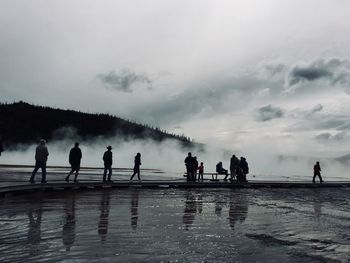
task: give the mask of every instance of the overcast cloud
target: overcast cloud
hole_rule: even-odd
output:
[[[227,0],[219,1],[203,0],[175,1],[93,0],[53,1],[37,0],[28,1],[14,0],[2,0],[0,4],[0,89],[2,102],[24,100],[32,103],[91,112],[104,112],[156,126],[192,137],[198,141],[253,155],[260,148],[269,148],[271,153],[282,154],[330,155],[337,156],[350,150],[348,136],[340,135],[350,129],[350,99],[349,95],[350,77],[348,21],[350,16],[350,3],[346,0],[340,0],[335,4],[333,0],[288,1],[280,0]],[[342,142],[335,146],[323,143],[333,139]]]

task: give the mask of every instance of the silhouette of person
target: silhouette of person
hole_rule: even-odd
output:
[[[315,183],[315,179],[317,175],[318,176],[320,180],[321,184],[323,181],[323,180],[321,176],[321,168],[319,162],[318,160],[314,166],[314,170],[313,183]]]
[[[133,180],[133,177],[137,174],[139,182],[141,180],[140,177],[140,172],[141,158],[141,154],[139,153],[137,153],[136,157],[135,155],[134,164],[133,174],[130,179],[131,180]]]
[[[247,175],[249,172],[249,167],[245,157],[241,157],[240,159],[241,159],[239,164],[241,173],[242,173],[242,182],[247,182]]]
[[[198,180],[199,180],[203,181],[204,167],[204,166],[203,162],[201,162],[199,167],[198,168]]]
[[[40,143],[36,148],[35,161],[36,159],[35,167],[30,178],[30,183],[34,183],[35,182],[34,179],[36,174],[40,167],[42,171],[42,178],[41,183],[46,183],[46,165],[49,153],[46,144],[46,142],[43,138],[42,140],[41,138]]]
[[[2,138],[0,136],[0,157],[3,151],[4,151],[4,147],[2,142]]]
[[[225,176],[224,180],[226,181],[228,176],[228,172],[227,170],[223,168],[222,163],[223,162],[219,162],[216,166],[216,172],[219,174],[224,174]]]
[[[80,143],[76,142],[74,147],[70,150],[69,157],[69,162],[71,166],[71,170],[68,174],[65,179],[66,182],[69,182],[69,178],[75,171],[75,175],[74,182],[77,182],[77,178],[79,173],[82,154],[80,147],[79,149],[79,144]]]
[[[194,156],[193,159],[193,173],[192,171],[193,175],[193,181],[196,181],[197,175],[198,165],[198,161],[196,156]]]
[[[133,230],[136,230],[138,221],[138,209],[139,195],[139,191],[136,189],[132,192],[131,207],[130,211],[131,215],[131,226]]]
[[[102,194],[101,204],[100,209],[100,214],[98,226],[98,234],[100,235],[101,241],[102,242],[106,241],[106,239],[108,231],[109,211],[110,209],[110,192],[108,191],[104,191]]]
[[[237,181],[237,172],[239,164],[239,162],[238,158],[234,155],[233,154],[230,160],[230,179],[231,181],[236,179]],[[227,180],[227,176],[228,177],[227,175],[224,179],[225,180]]]
[[[192,181],[193,179],[193,168],[194,160],[192,156],[191,152],[189,152],[187,157],[186,157],[184,161],[186,166],[187,177],[187,181]]]
[[[113,158],[112,155],[112,148],[113,147],[109,146],[107,147],[107,151],[105,151],[103,156],[104,166],[103,182],[106,182],[106,178],[107,172],[108,170],[108,179],[109,183],[111,181],[112,169]]]
[[[37,204],[38,205],[37,209],[33,209],[32,204],[31,205],[28,212],[29,225],[28,226],[28,234],[27,241],[29,245],[30,249],[30,253],[29,251],[30,256],[34,256],[38,254],[39,250],[39,246],[41,241],[41,227],[42,213],[42,209],[41,200],[39,200]]]
[[[62,233],[62,237],[63,245],[65,246],[66,250],[66,251],[70,251],[70,249],[74,243],[76,234],[75,231],[75,194],[73,193],[66,201],[65,207],[64,212],[65,210],[65,215]]]

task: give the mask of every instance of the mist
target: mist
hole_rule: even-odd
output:
[[[204,162],[205,170],[206,173],[215,172],[216,164],[221,160],[225,169],[229,169],[230,159],[233,153],[238,157],[242,156],[246,157],[249,164],[250,172],[247,179],[254,180],[311,180],[313,175],[313,166],[316,161],[320,161],[324,178],[326,180],[342,180],[349,179],[347,172],[347,167],[333,158],[318,158],[310,156],[285,156],[277,154],[274,149],[248,148],[244,151],[238,151],[219,148],[214,145],[207,144],[204,150],[198,147],[194,147],[190,149],[184,148],[181,144],[174,140],[168,140],[161,142],[156,142],[152,140],[137,140],[123,139],[117,136],[112,138],[100,138],[79,143],[83,154],[81,165],[83,167],[103,167],[103,162],[102,157],[108,145],[112,145],[113,159],[113,168],[133,168],[135,154],[140,152],[142,163],[141,169],[161,169],[164,173],[164,177],[167,178],[167,173],[176,174],[181,178],[185,171],[184,159],[186,158],[188,152],[191,151],[193,156],[197,156],[199,162]],[[69,166],[68,157],[69,151],[74,145],[74,140],[70,139],[49,141],[47,145],[50,154],[48,158],[48,166]],[[37,144],[33,144],[26,147],[17,146],[16,150],[5,151],[0,158],[1,164],[24,165],[34,165],[35,148]]]

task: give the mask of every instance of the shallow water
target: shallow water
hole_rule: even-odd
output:
[[[111,189],[76,192],[42,193],[12,197],[0,200],[0,262],[48,262],[139,262],[143,261],[160,262],[333,262],[350,262],[350,220],[349,189],[167,189],[159,190],[131,188],[121,190]]]

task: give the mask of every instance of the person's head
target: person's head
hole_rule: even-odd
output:
[[[232,158],[236,158],[236,157],[233,153]]]
[[[203,162],[199,163],[202,165],[203,165]]]
[[[45,145],[46,144],[46,140],[42,139],[40,141],[40,145]]]
[[[194,156],[194,159],[197,160],[197,156]]]
[[[190,156],[192,156],[191,152],[188,152],[188,156],[192,157]]]
[[[141,156],[141,154],[139,153],[137,153],[137,156]]]
[[[77,142],[75,142],[75,147],[78,147],[79,145],[79,143]]]
[[[112,148],[113,147],[109,145],[108,147],[107,145],[107,149],[110,151]]]
[[[244,157],[240,157],[240,160],[244,160],[245,158]]]
[[[319,165],[319,161],[318,161],[315,163]]]
[[[222,162],[220,160],[219,164],[222,165]]]

